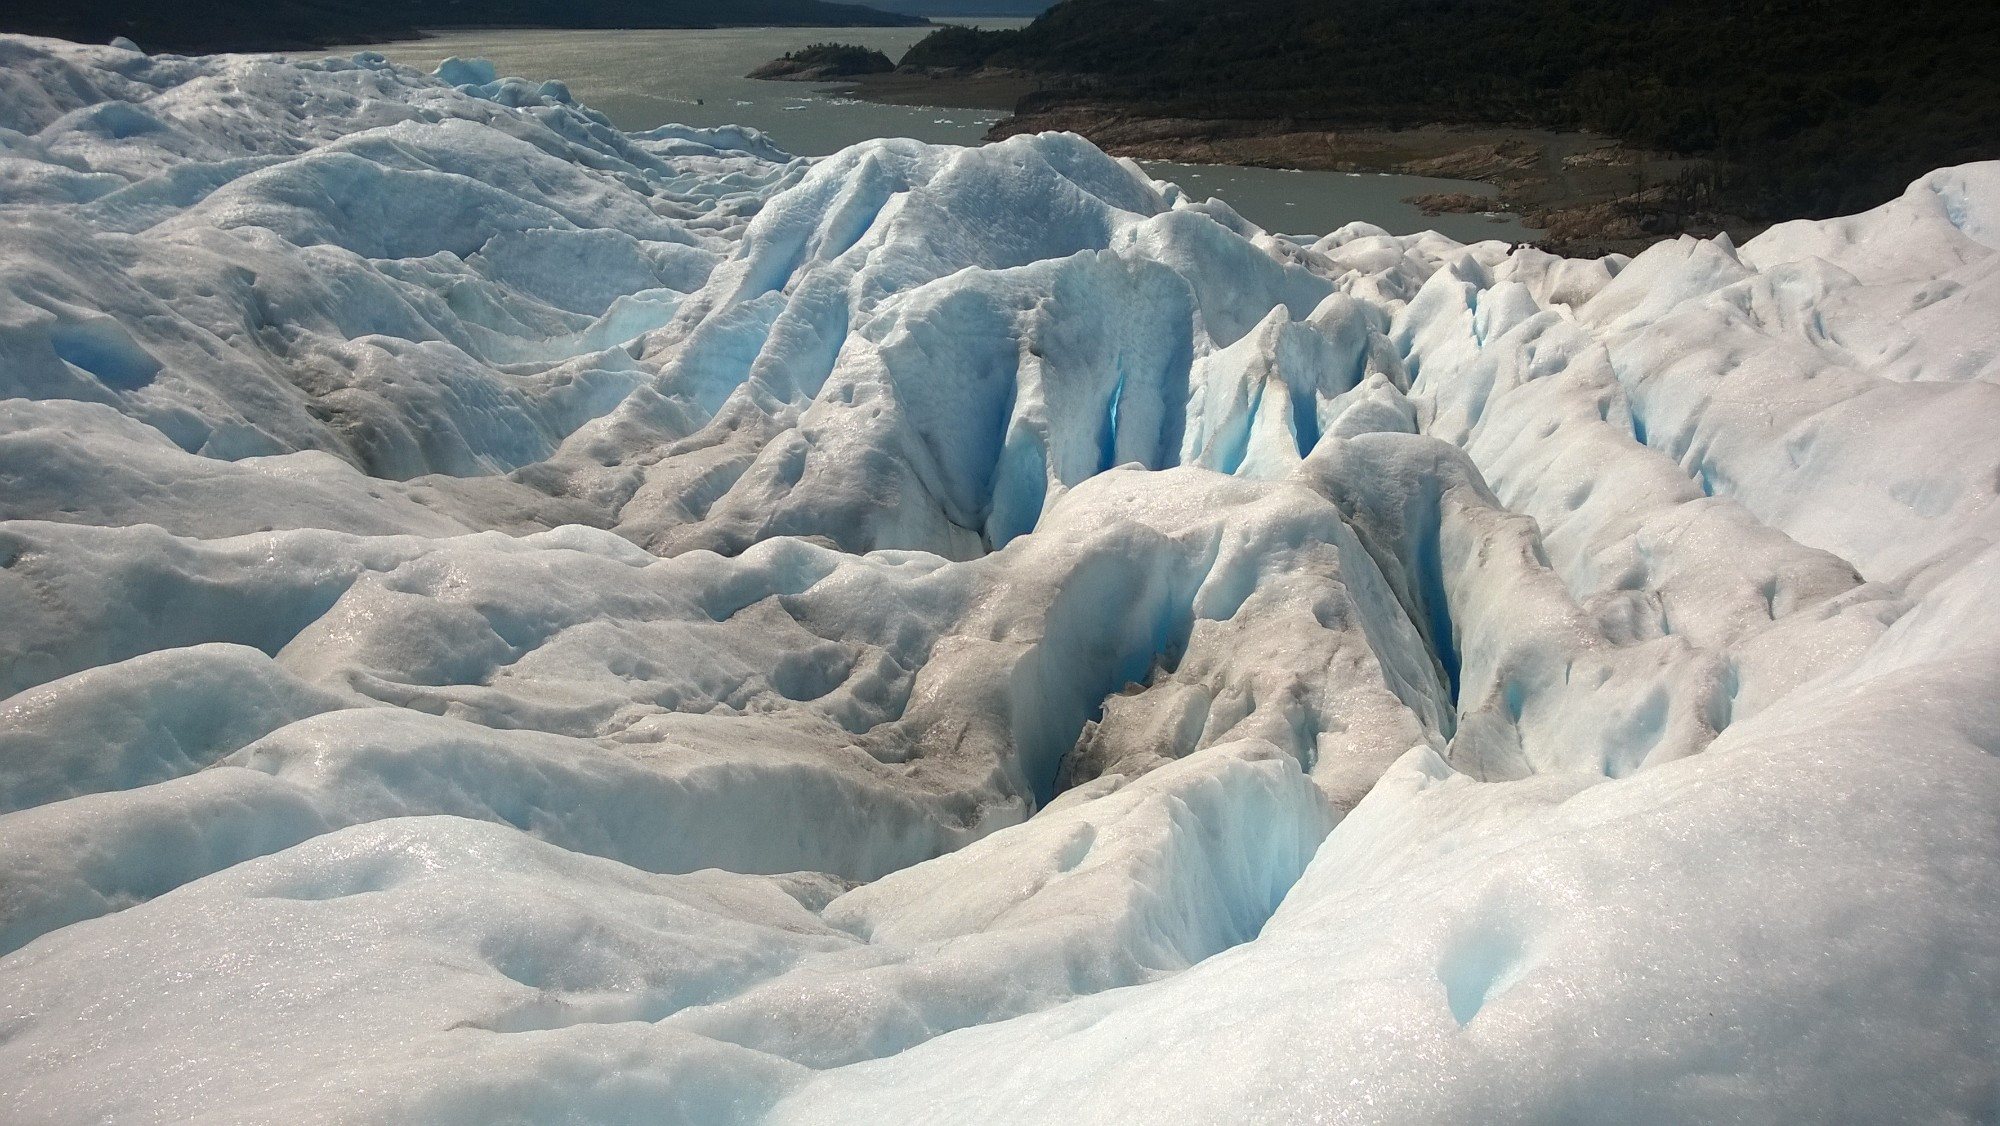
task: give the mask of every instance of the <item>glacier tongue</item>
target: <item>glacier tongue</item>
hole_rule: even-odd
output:
[[[0,1103],[8,1120],[477,1122],[1986,1120],[2000,1098],[2000,709],[2000,163],[1939,170],[1871,213],[1589,262],[1354,224],[1315,240],[1276,237],[1064,134],[959,150],[890,139],[798,161],[750,129],[619,131],[564,90],[456,59],[427,76],[380,59],[184,58],[0,36]]]

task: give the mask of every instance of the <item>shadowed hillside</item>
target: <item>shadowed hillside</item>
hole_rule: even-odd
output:
[[[1077,76],[1079,88],[1047,99],[1110,101],[1161,114],[1399,127],[1432,121],[1593,129],[1646,148],[1718,158],[1726,166],[1692,188],[1719,193],[1745,214],[1823,216],[1879,204],[1929,168],[2000,154],[2000,6],[1933,0],[1887,5],[1865,0],[1784,0],[1747,4],[1728,0],[1066,0],[1021,31],[941,30],[914,48],[903,62],[926,67],[1000,66]]]

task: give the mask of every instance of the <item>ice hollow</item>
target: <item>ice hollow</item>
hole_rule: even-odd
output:
[[[0,1116],[12,1121],[688,1122],[1987,1120],[2000,1050],[2000,598],[2000,164],[1939,170],[1874,212],[1589,262],[1353,224],[1319,238],[1276,236],[1065,134],[960,149],[884,139],[804,161],[749,129],[618,131],[565,89],[458,59],[429,76],[380,58],[178,57],[0,36]]]

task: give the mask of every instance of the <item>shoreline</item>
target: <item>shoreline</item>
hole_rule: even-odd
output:
[[[852,76],[828,80],[825,89],[840,96],[886,105],[966,109],[1000,110],[1011,114],[1022,98],[1045,88],[1039,77],[1022,72],[996,70],[946,77],[900,71]]]
[[[1055,129],[1080,133],[1112,154],[1136,159],[1342,172],[1375,172],[1474,181],[1496,188],[1499,208],[1521,215],[1525,225],[1544,232],[1537,243],[1574,257],[1635,252],[1671,234],[1644,230],[1636,213],[1661,186],[1691,162],[1631,149],[1608,137],[1503,126],[1428,125],[1411,128],[1286,128],[1283,123],[1243,120],[1203,120],[1135,115],[1113,107],[1066,107],[1045,112],[1011,117],[992,128],[989,139]],[[1417,196],[1409,201],[1437,212],[1455,209],[1456,200]]]
[[[286,55],[334,52],[350,47],[363,49],[386,44],[412,43],[447,35],[501,31],[715,30],[729,28],[824,28],[835,31],[895,30],[941,26],[922,16],[912,18],[914,22],[829,24],[820,22],[698,23],[654,23],[625,27],[580,26],[566,23],[502,22],[380,28],[376,30],[344,30],[323,34],[247,34],[243,37],[181,42],[169,36],[137,41],[145,53],[202,57],[220,54]],[[0,33],[52,38],[83,44],[109,42],[110,36],[76,38],[63,30],[12,26],[0,27]],[[85,36],[81,29],[68,29]]]
[[[1740,243],[1766,226],[1742,221],[1678,225],[1660,220],[1667,185],[1694,161],[1638,150],[1601,135],[1496,125],[1428,125],[1402,129],[1299,127],[1276,121],[1149,116],[1112,105],[1077,104],[1008,117],[991,127],[987,140],[1046,131],[1076,132],[1115,156],[1178,163],[1425,176],[1480,182],[1496,189],[1499,208],[1522,216],[1524,224],[1543,232],[1536,245],[1576,258],[1637,252],[1654,243],[1684,233],[1710,237],[1725,230]],[[989,71],[966,76],[894,73],[853,77],[828,88],[844,96],[883,104],[1013,110],[1023,97],[1049,89],[1045,77],[1017,71]],[[1409,201],[1434,214],[1463,208],[1448,198],[1413,196]]]

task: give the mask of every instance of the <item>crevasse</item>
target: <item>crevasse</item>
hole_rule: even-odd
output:
[[[0,42],[0,1106],[10,1120],[857,1122],[1970,1119],[1992,1114],[2000,894],[2000,621],[1995,621],[2000,164],[1940,170],[1872,213],[1594,261],[1352,225],[1317,239],[1271,234],[1064,134],[959,150],[891,140],[797,161],[751,130],[619,132],[565,91],[455,59],[428,76],[383,61],[159,56],[14,37]]]

